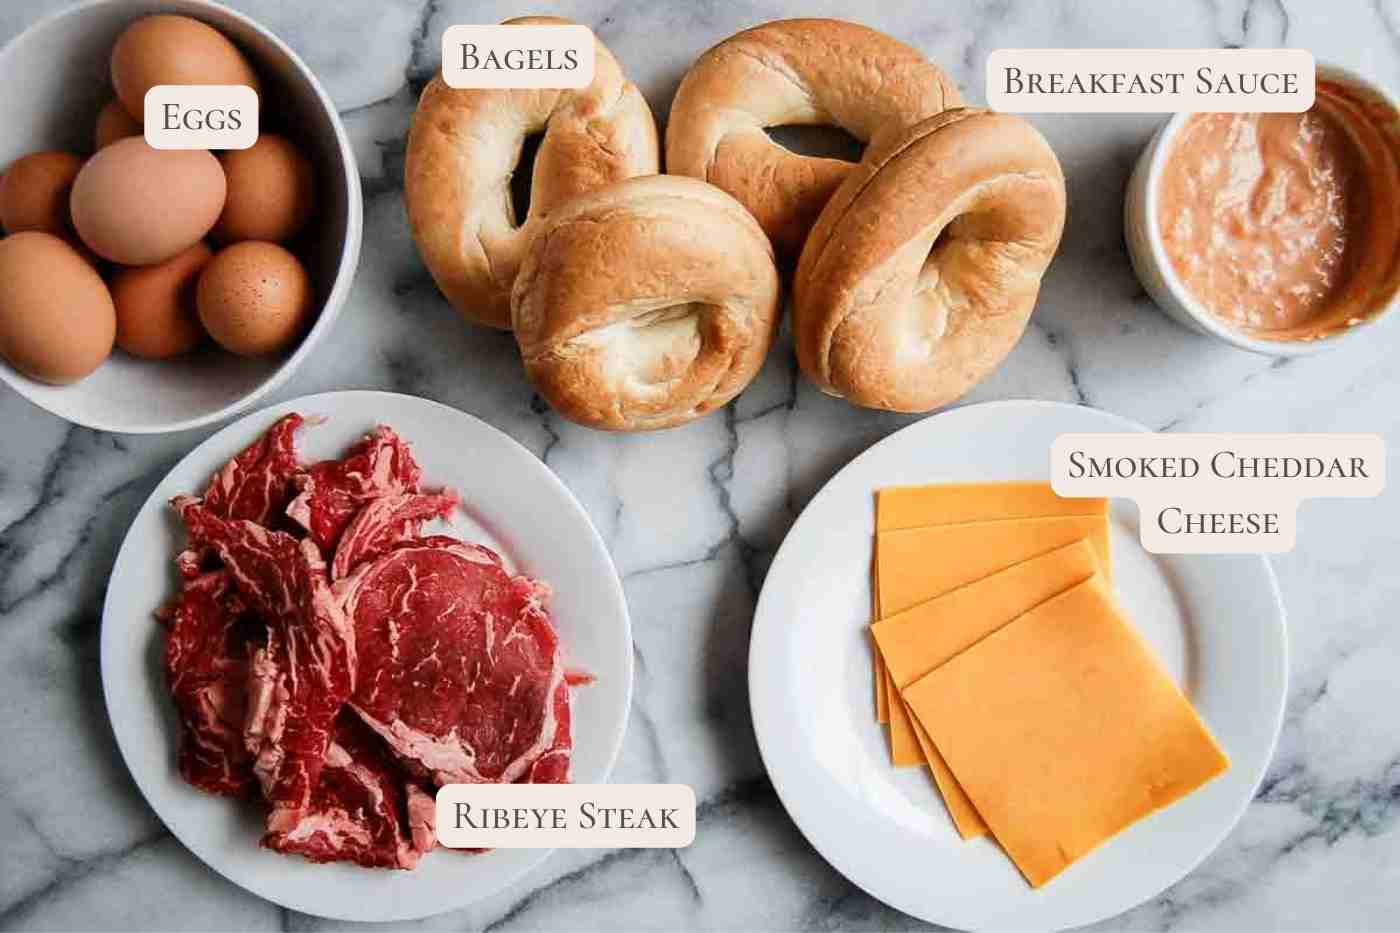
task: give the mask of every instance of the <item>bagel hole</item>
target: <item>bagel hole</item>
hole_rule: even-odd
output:
[[[650,309],[590,332],[579,339],[602,346],[620,372],[626,372],[634,384],[653,386],[666,384],[684,375],[694,364],[702,349],[704,341],[701,329],[701,319],[705,311],[713,306],[701,302],[680,302]]]
[[[510,181],[510,190],[513,221],[516,226],[522,225],[528,216],[532,188],[533,172],[535,163],[544,135],[542,131],[527,135],[523,141],[519,159]]]
[[[952,239],[946,227],[938,233],[929,248],[920,271],[920,280],[925,282],[932,276],[936,278],[937,274],[936,265],[940,260],[942,251],[951,243]]]
[[[859,162],[863,155],[864,144],[842,128],[829,125],[782,125],[765,128],[766,133],[774,143],[791,152],[803,156],[832,159],[848,162]]]

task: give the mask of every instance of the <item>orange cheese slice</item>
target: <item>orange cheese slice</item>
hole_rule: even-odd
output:
[[[880,610],[884,618],[1041,553],[1087,538],[1094,548],[1101,567],[1107,575],[1110,562],[1108,518],[1105,514],[974,522],[890,531],[878,535],[876,545],[879,562],[876,584]],[[898,701],[898,689],[883,667],[892,761],[898,767],[916,766],[925,762],[904,709]]]
[[[947,483],[919,486],[889,487],[877,491],[877,532],[976,521],[1073,515],[1101,515],[1107,513],[1108,500],[1103,498],[1067,498],[1056,495],[1048,482],[1013,481],[985,483]]]
[[[902,689],[1034,607],[1093,576],[1097,571],[1096,553],[1085,539],[1016,564],[875,623],[871,628],[887,670],[896,687]],[[914,721],[910,733],[922,758],[928,763],[956,828],[965,839],[983,835],[988,829],[936,749]],[[908,720],[903,701],[892,705]]]
[[[876,532],[881,532],[966,522],[1071,515],[1107,515],[1109,502],[1106,498],[1067,498],[1056,495],[1048,482],[1008,481],[985,483],[945,483],[884,488],[876,492]],[[877,719],[880,723],[890,722],[890,697],[898,695],[884,672],[882,659],[876,651],[874,658]],[[892,732],[892,754],[897,759],[910,748],[907,724],[902,730],[897,722]],[[883,618],[878,593],[878,555],[874,572],[875,590],[875,619]]]
[[[1212,734],[1120,611],[1102,580],[1095,577],[1041,604],[910,685],[902,694],[995,837],[1033,887],[1040,887],[1091,850],[1138,820],[1174,802],[1229,768],[1229,761]]]
[[[889,723],[889,693],[886,688],[886,679],[882,660],[879,651],[872,645],[875,674],[874,683],[876,701],[877,721],[881,723]],[[877,620],[883,617],[879,601],[879,574],[878,539],[873,547],[872,568],[872,604],[873,618]]]
[[[879,533],[877,543],[880,564],[878,576],[879,606],[886,617],[1037,555],[1088,538],[1107,577],[1111,562],[1107,514],[970,522]]]

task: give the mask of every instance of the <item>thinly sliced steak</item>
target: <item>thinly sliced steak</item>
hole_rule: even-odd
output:
[[[278,420],[257,440],[241,451],[214,474],[200,502],[219,518],[251,521],[261,525],[274,528],[286,524],[284,513],[295,492],[294,477],[302,470],[295,445],[295,434],[305,422],[301,415],[293,413]],[[176,556],[177,566],[184,577],[192,578],[208,570],[208,549],[191,546]]]
[[[224,521],[193,500],[175,500],[193,542],[213,548],[225,565],[242,599],[268,621],[266,645],[254,653],[250,675],[245,737],[264,796],[276,808],[298,810],[307,806],[322,767],[336,715],[353,691],[356,661],[353,629],[332,593],[324,560],[314,543],[246,521]]]
[[[251,646],[263,629],[246,611],[232,589],[232,580],[225,570],[207,572],[187,581],[180,596],[160,614],[167,627],[164,661],[166,679],[182,724],[177,769],[188,783],[206,792],[228,796],[244,796],[256,790],[252,756],[244,744],[245,699]]]
[[[214,475],[202,499],[203,506],[221,518],[246,520],[276,528],[294,494],[293,477],[302,470],[295,444],[295,434],[304,423],[303,416],[294,413],[282,417],[260,438],[237,455]]]
[[[439,536],[405,544],[357,570],[335,586],[355,627],[359,667],[353,706],[399,758],[437,783],[529,781],[537,764],[543,779],[560,780],[567,776],[570,750],[569,694],[555,632],[545,610],[548,588],[526,577],[509,574],[492,550]]]
[[[331,566],[332,580],[346,577],[354,568],[387,552],[399,545],[418,537],[423,523],[430,519],[447,517],[460,502],[455,493],[448,491],[437,493],[410,493],[386,496],[372,500],[361,508],[341,534]]]
[[[302,417],[289,414],[217,472],[201,500],[182,496],[173,502],[188,530],[188,547],[177,559],[186,582],[182,594],[160,614],[167,624],[166,675],[182,724],[179,767],[187,782],[215,794],[260,794],[269,803],[264,846],[317,861],[347,861],[370,867],[412,868],[435,845],[433,785],[450,782],[567,782],[572,756],[571,686],[588,678],[566,670],[546,608],[548,587],[507,570],[496,552],[443,535],[423,536],[425,522],[448,515],[459,503],[454,492],[420,490],[421,472],[406,443],[385,426],[364,437],[342,458],[301,467],[294,442]]]
[[[262,844],[279,852],[301,855],[315,862],[348,861],[367,867],[411,869],[436,843],[434,827],[435,805],[432,796],[410,778],[384,747],[382,741],[348,708],[338,716],[324,766],[308,807],[300,812],[273,811]]]
[[[380,426],[360,441],[341,459],[321,461],[308,468],[296,478],[297,494],[286,510],[288,516],[306,530],[325,555],[333,554],[341,534],[363,505],[376,498],[418,491],[421,473],[408,445],[388,426]]]

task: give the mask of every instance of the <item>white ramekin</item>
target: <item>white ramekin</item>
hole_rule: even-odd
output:
[[[265,87],[261,129],[288,134],[303,146],[318,172],[318,207],[311,231],[301,235],[297,249],[314,283],[320,308],[312,328],[289,354],[250,360],[214,350],[165,361],[140,360],[118,351],[85,380],[63,387],[33,381],[0,360],[0,380],[34,403],[71,422],[103,430],[126,433],[157,433],[181,430],[216,422],[248,407],[284,383],[324,339],[348,296],[359,255],[362,233],[362,193],[356,160],[334,104],[305,63],[281,39],[248,17],[210,0],[88,0],[36,22],[0,50],[0,81],[13,91],[0,96],[0,165],[31,151],[54,148],[90,153],[96,113],[112,95],[108,72],[109,51],[125,25],[141,16],[157,12],[186,14],[215,26],[240,47],[258,69]]]
[[[1124,212],[1125,239],[1130,259],[1139,281],[1157,305],[1172,318],[1194,330],[1219,339],[1241,349],[1272,356],[1296,356],[1331,348],[1358,336],[1391,312],[1400,302],[1394,299],[1360,323],[1307,340],[1291,339],[1269,340],[1233,327],[1210,312],[1186,287],[1177,275],[1162,243],[1158,221],[1159,181],[1178,132],[1192,114],[1179,112],[1168,119],[1157,131],[1139,156],[1127,188]],[[1400,124],[1400,102],[1385,88],[1343,67],[1318,63],[1317,80],[1343,85],[1397,115],[1396,122]]]

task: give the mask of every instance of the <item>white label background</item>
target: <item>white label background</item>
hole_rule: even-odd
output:
[[[1052,487],[1059,496],[1078,497],[1108,496],[1135,499],[1140,511],[1140,538],[1145,549],[1153,553],[1280,553],[1292,550],[1296,542],[1296,512],[1299,501],[1310,498],[1365,498],[1379,495],[1385,484],[1385,444],[1379,435],[1345,434],[1066,434],[1058,437],[1051,448]],[[1238,457],[1278,457],[1340,459],[1344,466],[1361,457],[1369,477],[1363,479],[1291,478],[1218,478],[1211,470],[1210,459],[1220,451],[1231,451]],[[1072,451],[1094,458],[1193,457],[1200,463],[1200,475],[1193,478],[1160,478],[1070,477]],[[1169,507],[1196,513],[1278,513],[1278,534],[1167,534],[1158,525],[1158,515]]]
[[[988,55],[985,71],[987,104],[995,110],[1012,113],[1275,112],[1304,112],[1313,106],[1315,90],[1315,63],[1310,51],[1299,49],[1208,49],[1186,50],[1152,49],[998,49]],[[1049,73],[1078,74],[1086,77],[1091,73],[1123,73],[1129,76],[1157,73],[1181,73],[1180,92],[1145,95],[1101,93],[1097,94],[1007,93],[1005,68],[1018,67],[1024,75]],[[1216,76],[1238,72],[1275,72],[1297,74],[1297,93],[1288,94],[1245,93],[1203,94],[1196,92],[1196,71],[1205,66]]]
[[[443,845],[456,848],[683,848],[693,843],[696,829],[696,798],[691,786],[674,784],[448,784],[439,789],[436,798],[436,834]],[[553,828],[552,818],[543,823],[551,828],[536,828],[532,818],[526,828],[457,828],[457,803],[470,804],[474,822],[484,808],[543,810],[559,808],[564,828]],[[628,808],[637,812],[646,807],[656,816],[662,808],[674,810],[675,829],[633,829],[585,827],[581,808],[586,803],[598,808]]]
[[[243,85],[158,85],[147,91],[144,100],[144,133],[147,144],[157,149],[247,149],[257,141],[259,130],[259,101],[257,93],[251,88]],[[166,104],[175,104],[181,116],[187,111],[222,111],[226,114],[236,109],[240,114],[241,126],[237,129],[187,129],[182,125],[176,129],[164,129],[165,108]]]
[[[522,25],[454,25],[445,29],[442,40],[442,75],[445,83],[452,88],[497,88],[580,89],[592,83],[595,67],[594,35],[587,26],[576,24]],[[505,70],[461,67],[463,43],[475,45],[475,56],[482,61],[491,53],[501,60],[507,52],[532,49],[552,51],[557,62],[566,50],[573,50],[577,66],[572,69]]]

